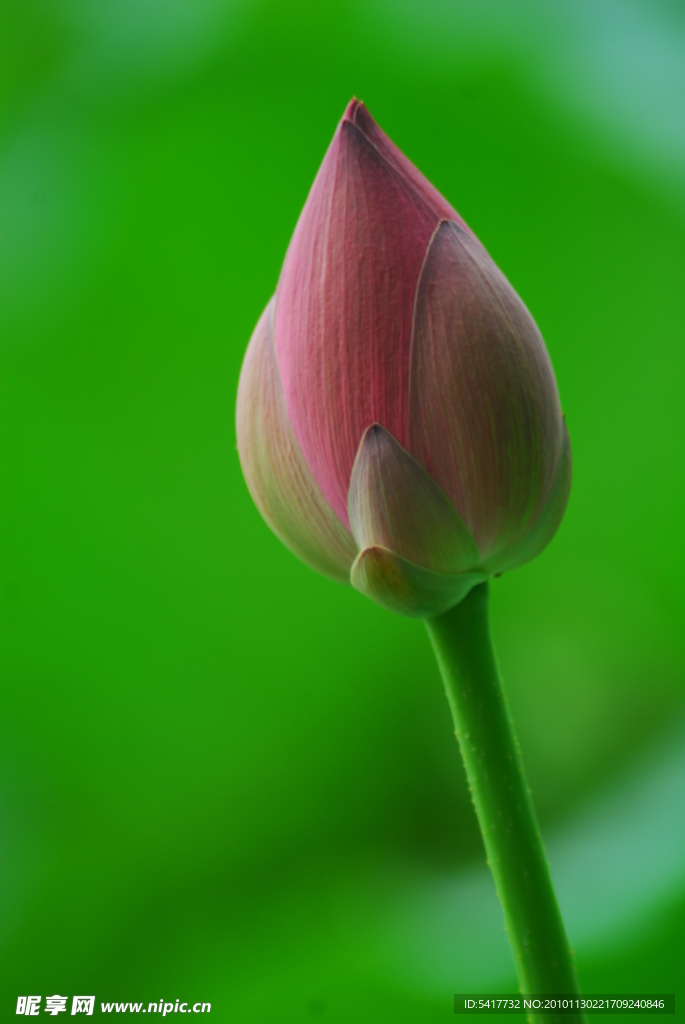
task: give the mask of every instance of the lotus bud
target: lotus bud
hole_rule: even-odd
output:
[[[340,122],[295,229],[275,292],[252,335],[241,373],[237,412],[238,451],[248,487],[264,519],[293,553],[323,574],[350,584],[388,609],[416,617],[435,617],[463,599],[474,585],[534,558],[551,539],[561,521],[570,489],[571,453],[552,366],[541,335],[524,304],[459,215],[381,131],[362,104],[353,99]]]

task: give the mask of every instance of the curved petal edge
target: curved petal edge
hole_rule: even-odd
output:
[[[349,584],[349,572],[357,552],[353,538],[325,500],[296,441],[287,413],[273,343],[273,317],[274,301],[273,297],[255,328],[243,364],[238,391],[236,427],[240,462],[251,495],[266,522],[285,545],[306,564],[332,579]]]
[[[569,435],[564,421],[562,436],[562,448],[556,475],[550,494],[542,511],[524,536],[512,545],[488,559],[480,567],[490,575],[498,575],[522,565],[536,557],[549,543],[558,529],[564,514],[570,493],[572,474],[572,459]]]

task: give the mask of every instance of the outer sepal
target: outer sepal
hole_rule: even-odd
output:
[[[367,548],[358,554],[351,571],[351,584],[366,596],[392,612],[415,618],[431,618],[444,612],[462,600],[474,586],[485,581],[488,577],[481,573],[450,574],[436,572],[418,565],[384,548],[376,546]]]
[[[453,505],[426,471],[398,442],[387,429],[375,423],[364,434],[354,463],[348,498],[348,511],[352,532],[359,548],[382,547],[422,567],[442,573],[459,573],[475,569],[479,561],[479,553],[474,541]]]

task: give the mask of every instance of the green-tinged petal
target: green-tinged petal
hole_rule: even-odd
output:
[[[436,572],[418,565],[382,547],[375,546],[364,549],[357,557],[351,570],[351,581],[353,586],[365,595],[390,611],[416,618],[430,618],[443,613],[463,599],[476,584],[486,581],[487,577],[480,573],[450,574]]]
[[[389,431],[375,423],[367,429],[360,444],[353,468],[348,499],[348,509],[351,529],[359,548],[384,548],[421,567],[441,573],[461,573],[475,568],[479,560],[478,548],[453,505],[426,471],[396,440]]]
[[[411,372],[408,450],[419,460],[457,509],[486,559],[521,539],[546,503],[558,464],[561,440],[561,411],[552,365],[537,326],[519,297],[475,237],[455,223],[443,221],[436,230],[427,251],[416,295]]]
[[[500,574],[515,568],[534,558],[544,549],[556,532],[564,514],[570,492],[572,473],[572,459],[570,442],[565,422],[563,426],[562,447],[557,472],[551,492],[543,510],[525,535],[511,546],[484,562],[481,567],[490,575]]]
[[[327,576],[349,584],[349,572],[357,551],[353,538],[325,500],[296,441],[286,410],[273,344],[273,298],[256,327],[246,354],[240,378],[237,406],[237,436],[240,461],[249,490],[264,519],[285,545],[306,564]]]

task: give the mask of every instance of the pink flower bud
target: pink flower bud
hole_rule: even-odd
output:
[[[461,600],[476,583],[526,562],[545,548],[561,521],[570,489],[571,455],[552,367],[541,335],[521,300],[461,218],[381,131],[361,104],[353,100],[345,112],[313,185],[288,250],[276,292],[256,328],[247,351],[239,385],[237,417],[238,450],[248,486],[261,514],[283,542],[306,563],[331,577],[348,582],[384,606],[405,614],[429,618]]]

